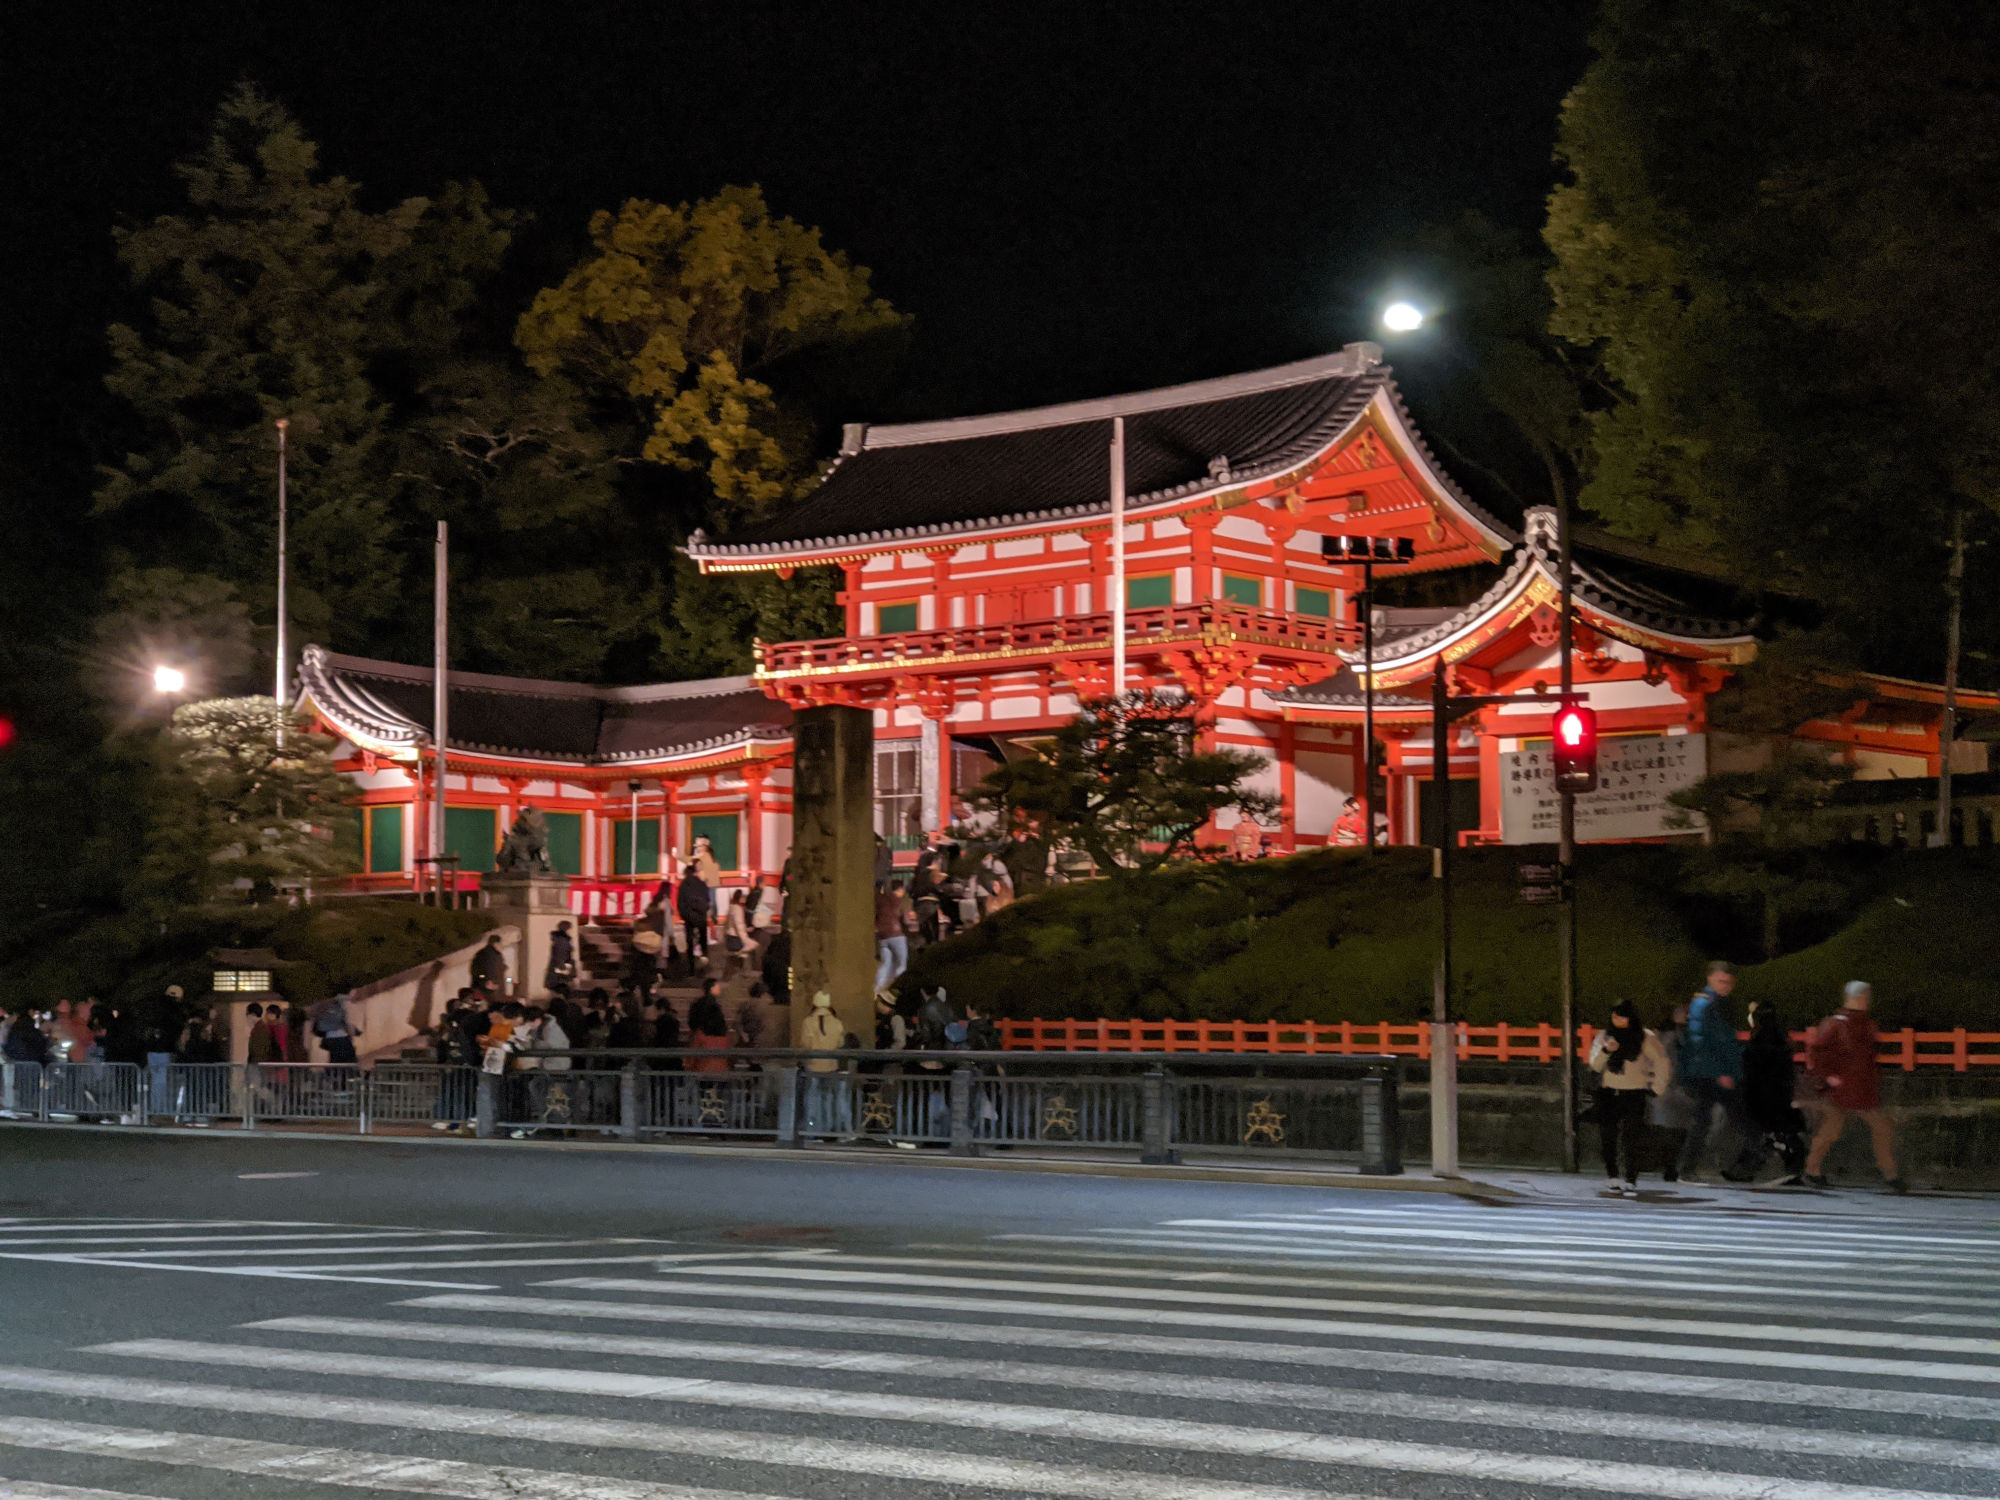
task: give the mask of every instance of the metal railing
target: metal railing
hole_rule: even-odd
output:
[[[475,1135],[599,1134],[622,1140],[763,1138],[793,1148],[826,1141],[940,1148],[968,1156],[990,1147],[1137,1151],[1142,1162],[1174,1162],[1180,1150],[1330,1157],[1350,1161],[1372,1175],[1401,1172],[1398,1101],[1402,1063],[1398,1058],[1176,1058],[952,1052],[804,1052],[788,1049],[521,1052],[507,1072],[435,1065],[172,1064],[162,1070],[127,1064],[12,1064],[0,1070],[0,1115],[17,1120],[144,1124],[159,1117],[190,1125],[342,1125],[364,1134],[384,1125],[443,1124],[470,1128]]]
[[[1326,1057],[1391,1055],[1429,1061],[1432,1030],[1427,1022],[1312,1022],[1181,1020],[1148,1021],[1064,1019],[999,1020],[1002,1045],[1011,1052],[1097,1054],[1288,1055]],[[1897,1030],[1879,1033],[1879,1062],[1888,1069],[1949,1068],[1959,1072],[2000,1065],[2000,1031],[1980,1032],[1960,1028],[1950,1031]],[[1524,1025],[1501,1022],[1493,1025],[1455,1024],[1458,1060],[1553,1063],[1561,1060],[1562,1028],[1547,1022]],[[1599,1029],[1585,1023],[1577,1028],[1576,1057],[1587,1057]],[[1802,1059],[1809,1031],[1790,1033]]]
[[[898,632],[885,635],[755,644],[756,674],[763,680],[815,674],[891,670],[920,663],[1085,651],[1111,646],[1114,617],[1108,610],[1031,620]],[[1125,616],[1126,640],[1133,649],[1191,640],[1221,642],[1241,640],[1330,657],[1339,648],[1360,645],[1360,627],[1332,618],[1272,611],[1209,599],[1198,603],[1127,610]]]

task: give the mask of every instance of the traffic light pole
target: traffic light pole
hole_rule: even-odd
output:
[[[1374,716],[1374,673],[1373,652],[1374,640],[1372,591],[1374,568],[1372,554],[1363,564],[1362,615],[1365,677],[1363,703],[1364,754],[1363,801],[1366,849],[1371,860],[1376,854],[1376,790]]]
[[[1561,1044],[1562,1162],[1565,1173],[1579,1170],[1576,1118],[1576,1069],[1573,1054],[1576,1037],[1576,924],[1574,868],[1575,858],[1575,792],[1559,784],[1559,902],[1557,910]],[[1566,496],[1560,496],[1557,512],[1560,585],[1559,651],[1560,655],[1560,691],[1565,707],[1573,700],[1573,615],[1570,507]]]
[[[1453,924],[1452,855],[1455,838],[1450,815],[1449,744],[1454,732],[1448,697],[1444,653],[1439,651],[1433,668],[1433,791],[1436,798],[1437,837],[1437,873],[1440,891],[1440,949],[1436,974],[1430,1042],[1431,1166],[1433,1177],[1458,1176],[1458,1127],[1455,1029],[1451,1023]]]

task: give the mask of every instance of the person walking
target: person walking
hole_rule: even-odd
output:
[[[904,896],[902,881],[893,879],[878,889],[875,896],[875,929],[877,965],[874,985],[877,991],[886,990],[906,970],[908,963],[908,940],[903,926]]]
[[[507,991],[507,961],[501,946],[502,940],[498,932],[489,935],[484,946],[475,953],[469,965],[472,984],[483,992],[487,999],[505,999]]]
[[[1881,1102],[1878,1032],[1871,1015],[1872,986],[1856,979],[1844,987],[1842,1009],[1817,1027],[1807,1045],[1807,1067],[1821,1088],[1821,1117],[1804,1164],[1804,1182],[1817,1189],[1831,1186],[1823,1171],[1827,1154],[1844,1131],[1849,1114],[1859,1114],[1869,1127],[1876,1164],[1887,1186],[1896,1194],[1908,1193],[1908,1185],[1899,1173],[1894,1153],[1892,1123]]]
[[[676,911],[685,926],[690,965],[698,961],[706,968],[708,961],[708,924],[713,911],[713,892],[694,862],[685,866],[676,898]]]
[[[1704,1157],[1716,1110],[1720,1109],[1740,1152],[1746,1131],[1737,1084],[1741,1073],[1741,1047],[1726,1002],[1734,987],[1735,975],[1728,963],[1710,963],[1705,986],[1690,1001],[1679,1057],[1684,1087],[1693,1107],[1688,1132],[1679,1157],[1679,1177],[1695,1182]]]
[[[704,981],[700,994],[690,1007],[687,1026],[689,1048],[713,1052],[717,1055],[690,1058],[685,1071],[701,1073],[728,1072],[728,1059],[721,1054],[729,1048],[729,1026],[720,1002],[720,981],[712,978]]]
[[[1773,1003],[1759,999],[1750,1006],[1751,1037],[1744,1047],[1742,1089],[1745,1114],[1754,1130],[1740,1162],[1726,1176],[1739,1181],[1751,1181],[1774,1146],[1786,1172],[1776,1185],[1801,1186],[1805,1160],[1804,1117],[1795,1103],[1796,1082],[1792,1042]]]
[[[331,997],[315,1008],[312,1017],[312,1030],[319,1039],[330,1063],[346,1068],[354,1067],[358,1061],[354,1040],[361,1027],[351,1018],[348,1008],[351,992],[344,991]],[[347,1076],[340,1072],[335,1078],[343,1079]]]
[[[275,1063],[284,1060],[280,1035],[265,1023],[263,1007],[254,1001],[247,1007],[246,1016],[248,1028],[246,1060],[253,1065]]]
[[[1642,1026],[1636,1009],[1629,1000],[1620,999],[1612,1010],[1609,1027],[1596,1037],[1587,1064],[1600,1077],[1596,1093],[1596,1115],[1609,1191],[1619,1195],[1636,1194],[1648,1102],[1664,1093],[1672,1082],[1673,1065],[1658,1036]]]
[[[575,948],[569,920],[559,922],[550,937],[548,962],[544,978],[544,987],[553,994],[567,998],[576,978]]]
[[[1657,1035],[1663,1051],[1669,1060],[1673,1076],[1664,1092],[1654,1095],[1647,1106],[1647,1120],[1664,1182],[1673,1183],[1679,1181],[1679,1159],[1692,1117],[1693,1105],[1683,1084],[1680,1055],[1688,1006],[1683,1002],[1674,1008],[1666,1025],[1659,1029]]]
[[[811,1057],[804,1065],[806,1076],[806,1113],[807,1131],[819,1135],[848,1135],[845,1082],[838,1076],[844,1068],[840,1059],[832,1055]],[[802,1025],[801,1046],[815,1053],[837,1053],[848,1043],[848,1030],[834,1011],[831,994],[822,988],[813,995],[810,1011]]]

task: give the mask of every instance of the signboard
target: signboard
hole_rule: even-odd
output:
[[[1576,837],[1579,842],[1606,841],[1691,833],[1703,826],[1697,814],[1685,828],[1669,825],[1667,796],[1693,784],[1706,774],[1705,735],[1604,736],[1599,742],[1599,789],[1576,797]],[[1559,838],[1559,803],[1550,744],[1543,740],[1525,749],[1500,753],[1501,835],[1505,844],[1548,844]]]
[[[1555,864],[1524,864],[1518,867],[1519,888],[1518,899],[1525,904],[1554,904],[1563,900],[1564,886],[1562,866]]]

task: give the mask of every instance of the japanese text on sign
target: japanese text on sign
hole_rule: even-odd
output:
[[[1686,826],[1671,825],[1668,796],[1693,784],[1706,774],[1705,735],[1605,737],[1599,744],[1599,788],[1576,798],[1576,836],[1579,842],[1618,840],[1697,832],[1703,825],[1699,815],[1689,814]],[[1549,743],[1543,741],[1528,748],[1499,755],[1502,842],[1509,844],[1554,843],[1559,835],[1559,801]]]

